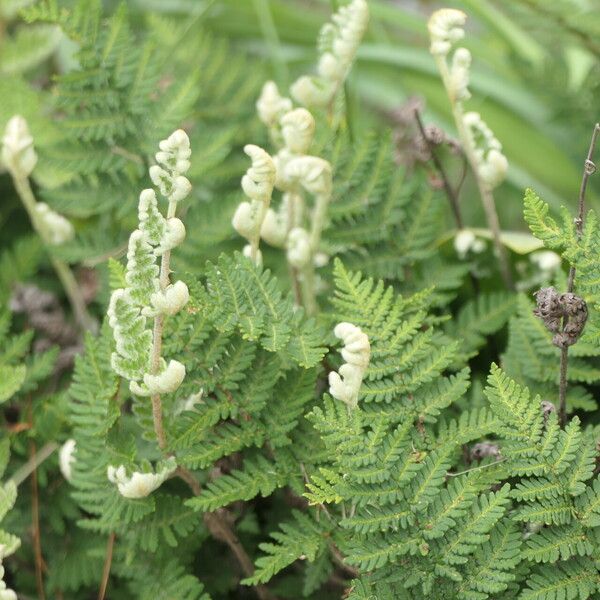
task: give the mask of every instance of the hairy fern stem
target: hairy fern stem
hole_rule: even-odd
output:
[[[452,112],[461,146],[469,164],[477,185],[488,225],[491,231],[495,255],[498,260],[502,277],[506,287],[510,290],[514,290],[514,284],[505,247],[501,240],[501,228],[495,204],[493,193],[490,187],[481,177],[472,139],[467,130],[464,119],[465,114],[461,104],[454,96],[447,63],[443,57],[436,55],[435,60],[440,73],[450,101]]]
[[[253,574],[254,570],[253,564],[234,531],[227,521],[224,515],[216,513],[205,513],[204,519],[208,529],[215,538],[225,543],[231,550],[236,557],[244,574],[249,577]],[[159,448],[168,457],[174,455],[168,450],[166,435],[164,429],[161,398],[160,394],[153,394],[151,398],[154,428]],[[151,365],[152,372],[156,374],[160,371],[160,362],[162,350],[162,339],[165,318],[163,314],[157,314],[154,319]],[[160,290],[164,292],[170,283],[170,266],[171,250],[166,250],[161,258],[159,281]],[[187,468],[179,466],[175,474],[186,483],[194,495],[199,496],[201,492],[201,487],[193,474]],[[260,586],[255,590],[260,600],[269,600],[271,597],[264,586]],[[170,201],[166,218],[171,219],[176,215],[177,202]]]
[[[164,315],[159,313],[154,317],[153,338],[153,342],[150,362],[151,366],[151,372],[157,374],[160,370],[160,362],[162,350],[162,338],[164,326]],[[161,398],[159,394],[155,394],[151,396],[153,421],[158,443],[160,449],[164,451],[167,446],[163,423]],[[167,250],[162,254],[161,261],[159,279],[160,290],[164,292],[170,282],[170,264],[171,250]],[[170,201],[168,206],[167,219],[175,217],[177,202]]]

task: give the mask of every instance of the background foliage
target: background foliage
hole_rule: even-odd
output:
[[[593,598],[600,593],[598,515],[598,254],[597,218],[589,216],[582,242],[576,241],[569,216],[561,220],[560,206],[574,216],[582,165],[598,110],[600,83],[600,3],[596,0],[466,0],[449,3],[470,15],[465,43],[474,56],[468,107],[481,112],[499,140],[510,163],[507,181],[494,193],[519,293],[505,291],[491,248],[461,256],[453,245],[457,227],[430,160],[425,162],[410,107],[420,106],[424,121],[455,135],[449,104],[428,48],[427,19],[439,3],[415,0],[369,0],[372,21],[338,105],[346,116],[337,124],[318,113],[314,152],[334,165],[334,195],[321,247],[330,259],[319,271],[321,313],[313,320],[294,308],[283,253],[263,244],[266,269],[256,268],[240,256],[241,244],[230,219],[242,196],[238,181],[248,165],[242,149],[247,142],[271,146],[254,106],[264,81],[274,78],[283,92],[296,77],[314,68],[317,31],[338,3],[334,0],[51,0],[0,0],[0,131],[17,112],[28,120],[40,159],[32,176],[36,196],[74,221],[77,236],[55,253],[73,266],[91,312],[102,321],[111,289],[120,286],[127,237],[137,222],[136,201],[158,142],[180,125],[190,134],[192,195],[182,206],[188,235],[172,267],[189,285],[193,303],[167,325],[165,354],[187,357],[188,379],[180,391],[165,401],[167,437],[180,462],[196,474],[203,492],[194,498],[182,481],[171,479],[152,496],[132,502],[121,497],[105,479],[107,465],[158,459],[149,405],[131,398],[109,364],[112,340],[108,327],[83,339],[73,326],[66,299],[6,172],[0,170],[0,400],[2,412],[0,542],[16,552],[4,561],[6,583],[24,598],[96,598],[110,547],[113,554],[106,598],[220,599],[253,597],[268,583],[268,593],[281,598]],[[541,399],[557,403],[559,352],[533,311],[532,293],[546,283],[564,291],[569,263],[578,266],[577,291],[587,300],[590,316],[584,337],[570,352],[568,406],[572,418],[566,428],[538,410]],[[351,415],[326,393],[326,373],[341,364],[331,328],[346,319],[368,332],[374,354],[361,391],[360,409]],[[467,172],[459,194],[463,221],[489,240],[474,180]],[[257,569],[244,573],[209,516],[220,515],[231,523]],[[59,473],[57,447],[71,437],[79,447],[71,486]],[[545,245],[564,258],[557,273],[541,272],[531,255]],[[461,156],[444,147],[439,154],[456,187],[464,176]],[[474,457],[474,445],[483,440],[500,447],[502,460]],[[587,207],[598,210],[600,177],[591,177]],[[181,404],[200,389],[199,409],[183,410]]]

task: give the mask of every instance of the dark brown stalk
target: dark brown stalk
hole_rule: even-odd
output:
[[[441,178],[444,189],[449,201],[458,229],[464,229],[464,224],[461,213],[457,195],[450,183],[448,177],[440,160],[436,153],[434,148],[426,133],[425,128],[420,115],[419,109],[415,107],[414,112],[415,119],[424,142],[428,149],[434,164]]]
[[[596,164],[592,161],[598,136],[600,133],[600,124],[596,123],[593,132],[587,156],[584,165],[578,200],[578,211],[577,216],[574,220],[577,238],[580,239],[582,235],[585,215],[585,197],[589,178],[596,170]],[[568,346],[561,347],[559,390],[559,409],[558,414],[560,423],[564,426],[566,422],[566,405],[567,381],[568,357]],[[573,292],[576,270],[574,266],[571,266],[569,271],[567,288],[567,292]],[[563,331],[568,319],[566,316],[563,322]]]
[[[335,544],[331,544],[330,547],[332,557],[338,566],[342,569],[353,578],[359,577],[360,573],[356,568],[346,563],[342,554],[339,550]]]
[[[254,573],[254,567],[253,563],[227,519],[226,511],[223,508],[214,512],[204,514],[204,521],[209,531],[214,538],[226,544],[235,556],[245,576],[250,578]],[[195,496],[201,495],[201,486],[192,473],[187,468],[179,466],[175,474],[187,484]],[[261,600],[273,600],[274,597],[264,585],[253,586],[257,596]]]
[[[35,561],[35,572],[37,593],[39,600],[45,600],[45,595],[43,579],[43,571],[44,565],[41,544],[41,538],[39,512],[39,498],[37,472],[37,468],[33,470],[31,478],[32,494],[32,515],[33,541]],[[30,457],[35,463],[36,455],[36,448],[35,444],[32,440],[30,443]]]
[[[32,537],[34,554],[36,587],[38,596],[38,600],[45,600],[45,595],[43,577],[44,564],[41,545],[40,519],[39,516],[39,493],[37,473],[36,444],[32,439],[29,444],[30,461],[34,466],[31,475],[32,501]],[[31,427],[33,425],[32,406],[32,401],[30,396],[28,399],[28,420]]]
[[[115,533],[111,532],[108,538],[106,550],[105,559],[102,578],[100,587],[98,595],[98,600],[104,600],[108,584],[112,562],[113,553],[115,538]]]
[[[452,187],[441,161],[437,155],[435,148],[428,137],[418,108],[414,108],[414,112],[415,120],[422,138],[430,154],[435,167],[442,181],[446,196],[447,196],[458,230],[464,229],[464,223],[460,209],[459,198],[459,192],[465,179],[467,161],[463,153],[463,169],[459,183],[456,189]],[[470,272],[470,277],[471,283],[476,294],[479,294],[479,283],[473,272]]]

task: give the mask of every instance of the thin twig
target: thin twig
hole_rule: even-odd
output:
[[[116,155],[121,156],[125,158],[130,161],[140,165],[144,165],[144,161],[142,157],[129,151],[121,146],[114,146],[111,148],[111,152]]]
[[[330,544],[331,555],[335,562],[344,570],[354,578],[359,577],[360,573],[357,569],[345,563],[343,556],[335,544]]]
[[[29,445],[30,453],[30,463],[36,465],[31,472],[32,502],[32,533],[35,562],[35,575],[38,600],[45,600],[45,594],[43,580],[43,571],[44,565],[41,544],[41,540],[39,512],[39,493],[37,475],[37,470],[36,447],[35,442],[32,438]],[[28,422],[33,426],[32,405],[32,401],[30,396],[28,402]]]
[[[35,568],[36,587],[38,596],[38,600],[45,600],[45,595],[43,577],[44,564],[41,545],[40,521],[39,512],[39,494],[37,474],[37,468],[34,468],[31,475],[32,499],[32,532]],[[30,453],[30,461],[36,465],[36,447],[35,442],[32,438],[29,445]],[[28,399],[28,419],[30,423],[33,423],[31,398]]]
[[[448,477],[454,477],[466,474],[475,471],[480,470],[494,466],[507,460],[506,457],[496,460],[496,461],[475,467],[470,468],[457,473],[447,472],[446,475]]]
[[[454,189],[450,183],[449,179],[431,141],[428,137],[418,108],[414,108],[414,113],[415,119],[422,138],[428,149],[433,162],[442,180],[443,186],[451,208],[458,230],[464,229],[464,223],[460,209],[459,196],[466,174],[467,159],[463,152],[463,168],[458,186]],[[474,291],[477,295],[480,289],[479,282],[471,269],[470,272],[470,279]]]
[[[574,220],[576,228],[576,235],[578,240],[582,237],[585,214],[585,197],[589,178],[596,170],[596,166],[592,159],[593,159],[596,144],[600,130],[600,124],[596,123],[593,131],[587,156],[584,162],[583,171],[578,200],[578,211],[577,216]],[[560,366],[559,391],[559,409],[558,413],[560,425],[564,426],[566,422],[566,396],[568,384],[567,381],[568,357],[568,346],[561,347]],[[576,271],[575,267],[571,265],[568,277],[567,292],[572,294],[574,287],[574,283]],[[563,330],[567,323],[568,317],[563,318]]]
[[[477,172],[476,178],[482,200],[482,202],[489,226],[491,230],[494,247],[494,252],[498,260],[501,273],[506,286],[510,290],[514,291],[514,284],[510,268],[506,249],[501,240],[501,230],[498,215],[495,206],[495,201],[491,190],[488,185],[484,183]]]
[[[443,186],[451,207],[458,229],[463,229],[464,225],[456,192],[452,187],[444,168],[439,158],[436,153],[433,145],[428,137],[418,108],[414,108],[414,112],[415,120],[419,129],[422,138],[428,149],[433,162],[442,180]]]
[[[101,583],[98,595],[98,600],[104,600],[108,584],[110,573],[113,555],[114,544],[115,540],[115,533],[111,532],[108,538],[106,550],[105,559]]]
[[[80,264],[85,267],[91,268],[95,267],[100,264],[104,263],[110,258],[117,259],[125,255],[127,251],[128,243],[126,242],[100,255],[91,257],[83,260]]]
[[[468,169],[468,160],[465,154],[461,152],[463,158],[461,175],[455,190],[457,197],[460,197],[461,191],[467,175]]]

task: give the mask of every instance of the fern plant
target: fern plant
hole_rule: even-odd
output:
[[[364,0],[339,1],[317,39],[317,68],[301,73],[301,60],[315,53],[300,48],[300,25],[323,21],[278,1],[103,3],[98,0],[0,0],[0,118],[7,121],[2,150],[2,247],[0,257],[0,498],[0,598],[87,598],[197,600],[244,598],[507,600],[583,600],[600,596],[600,497],[595,393],[598,381],[598,227],[596,213],[550,215],[551,207],[528,190],[524,218],[533,235],[501,231],[490,194],[508,172],[499,138],[511,158],[515,148],[502,123],[497,91],[469,62],[495,67],[492,44],[478,44],[475,29],[468,49],[451,47],[463,36],[464,14],[451,8],[434,13],[430,21],[431,51],[387,52],[397,9]],[[410,61],[405,78],[420,82],[433,107],[450,103],[463,149],[447,136],[428,108],[409,101],[395,131],[359,99],[383,50],[390,61]],[[519,56],[531,56],[531,47],[490,7],[467,2],[491,32],[519,43]],[[103,321],[98,331],[81,334],[71,321],[78,313],[69,289]],[[467,155],[491,228],[463,227],[477,217],[471,182],[462,187]],[[471,91],[486,90],[485,111],[499,139],[476,113],[463,112]],[[262,45],[251,40],[254,26],[260,26],[279,80],[270,82]],[[71,276],[64,288],[75,309],[67,311],[52,267]],[[406,139],[420,159],[404,165],[398,138]],[[594,29],[564,19],[581,44]],[[509,103],[521,112],[539,109],[520,96]],[[400,28],[426,31],[413,14]],[[435,96],[435,62],[442,76],[441,96]],[[537,251],[524,269],[515,254]],[[539,281],[546,286],[533,299],[524,293]],[[592,143],[582,190],[593,172]],[[517,166],[508,173],[513,182],[526,178]],[[555,19],[562,7],[545,11]]]

